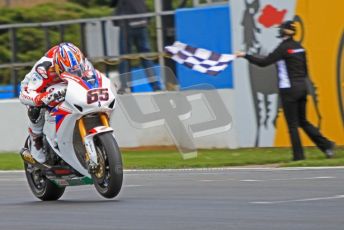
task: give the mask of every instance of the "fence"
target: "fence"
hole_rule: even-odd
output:
[[[100,22],[102,26],[102,32],[101,36],[103,41],[104,56],[96,58],[94,61],[98,62],[102,60],[124,58],[120,56],[115,57],[111,57],[107,55],[107,47],[106,34],[105,23],[108,21],[115,21],[127,19],[141,18],[144,17],[149,18],[156,17],[157,45],[158,53],[142,54],[139,56],[150,56],[154,55],[159,56],[159,63],[162,67],[164,64],[163,57],[158,55],[163,53],[162,32],[162,22],[161,17],[165,15],[173,15],[174,11],[161,12],[161,5],[157,4],[156,8],[159,9],[154,13],[149,13],[133,15],[119,16],[106,17],[95,19],[90,19],[70,20],[53,22],[39,23],[26,23],[20,24],[0,25],[0,30],[7,30],[9,34],[10,38],[10,45],[12,54],[10,63],[0,64],[0,69],[9,68],[11,69],[11,77],[13,86],[17,85],[19,80],[18,75],[18,69],[25,67],[32,66],[35,62],[18,62],[17,37],[17,30],[22,28],[31,27],[36,27],[40,28],[44,31],[45,39],[45,46],[48,50],[51,46],[49,35],[49,28],[53,27],[58,28],[59,33],[60,37],[60,41],[64,41],[65,33],[65,27],[69,25],[79,25],[81,38],[80,45],[82,50],[85,50],[85,27],[86,23]],[[13,87],[16,95],[18,95],[17,87]]]
[[[139,54],[140,57],[156,57],[159,61],[159,66],[164,66],[163,47],[163,30],[165,29],[163,23],[162,18],[166,16],[173,16],[176,11],[162,11],[162,0],[154,0],[155,6],[155,12],[142,14],[128,15],[114,16],[98,18],[57,21],[53,22],[31,23],[24,23],[0,25],[0,32],[4,31],[8,31],[11,51],[11,59],[9,63],[0,64],[0,71],[3,69],[11,69],[11,84],[13,87],[14,96],[18,96],[18,87],[16,87],[21,79],[18,76],[18,70],[19,70],[25,67],[29,67],[33,65],[35,61],[25,62],[19,62],[18,57],[17,30],[25,28],[39,28],[43,30],[44,36],[44,45],[47,50],[51,47],[51,41],[49,31],[56,29],[59,33],[59,41],[64,41],[66,33],[65,30],[67,26],[74,25],[79,25],[80,41],[80,47],[82,50],[86,50],[86,46],[85,27],[87,23],[92,23],[99,22],[101,25],[101,38],[103,42],[103,55],[90,60],[97,63],[101,62],[105,62],[105,71],[107,74],[108,68],[109,60],[120,60],[124,58],[130,58],[133,56],[109,56],[107,52],[108,50],[108,43],[106,39],[107,33],[108,32],[105,27],[107,21],[116,21],[128,19],[145,18],[155,18],[156,34],[157,37],[156,42],[157,52],[143,54]],[[194,5],[203,4],[211,4],[211,2],[219,3],[219,0],[194,1]],[[166,84],[163,72],[162,74],[162,84]],[[10,5],[12,1],[8,0],[6,2]]]

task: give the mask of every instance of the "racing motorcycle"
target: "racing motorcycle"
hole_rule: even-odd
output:
[[[95,70],[91,70],[82,77],[68,73],[62,73],[61,78],[63,82],[52,86],[47,89],[49,101],[54,102],[55,106],[46,108],[43,132],[43,149],[47,160],[42,164],[36,161],[30,153],[30,137],[26,141],[24,147],[20,153],[23,160],[26,177],[32,193],[42,201],[57,200],[64,194],[66,186],[93,184],[100,195],[106,198],[114,198],[121,190],[123,178],[123,173],[121,153],[109,123],[109,118],[116,106],[116,91],[110,80]]]

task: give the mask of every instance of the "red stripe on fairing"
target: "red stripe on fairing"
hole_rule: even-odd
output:
[[[88,131],[89,133],[90,134],[97,133],[97,130],[93,128],[94,129],[92,129]]]
[[[65,117],[63,117],[63,119],[62,117],[56,125],[56,131],[57,133]]]
[[[53,112],[52,115],[55,116],[61,115],[62,117],[56,124],[56,132],[58,131],[63,121],[67,115],[72,114],[69,112],[59,108],[58,110]]]
[[[70,114],[70,112],[62,109],[60,108],[58,108],[55,112],[54,110],[52,114],[53,116],[60,115],[66,115]]]
[[[98,87],[101,88],[102,88],[102,76],[100,72],[98,71],[96,71],[97,75],[98,83]]]
[[[89,87],[79,78],[72,75],[68,73],[63,73],[62,75],[61,73],[61,78],[64,79],[69,79],[74,81],[83,87],[84,89],[89,90]]]

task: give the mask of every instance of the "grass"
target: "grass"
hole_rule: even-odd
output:
[[[0,156],[0,170],[10,170],[23,169],[23,163],[19,155],[20,154],[6,153],[1,153]]]
[[[276,167],[314,166],[344,166],[344,147],[340,147],[336,149],[336,157],[332,159],[325,159],[324,155],[317,149],[313,147],[304,148],[307,160],[296,162],[290,161],[291,157],[290,148],[250,148],[230,150],[225,149],[207,150],[199,150],[197,158],[194,158],[186,160],[183,159],[180,153],[175,150],[168,150],[164,149],[158,150],[123,150],[123,161],[125,169],[146,169],[169,168],[188,168],[211,167],[247,166],[250,165],[272,165]],[[14,170],[23,169],[23,164],[19,155],[12,153],[0,153],[0,170]]]

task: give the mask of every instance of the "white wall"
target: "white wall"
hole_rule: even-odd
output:
[[[24,142],[27,135],[27,122],[28,120],[26,107],[20,104],[19,100],[0,100],[0,130],[1,128],[0,137],[0,151],[18,151],[21,147]]]
[[[160,146],[167,146],[174,145],[173,141],[169,133],[167,128],[163,126],[147,128],[142,129],[134,126],[128,119],[120,103],[111,118],[111,125],[115,131],[115,135],[120,147]],[[0,100],[0,126],[1,130],[0,139],[0,152],[9,151],[18,151],[22,146],[27,135],[27,123],[28,119],[26,113],[26,107],[20,103],[16,98],[12,100]],[[234,110],[234,105],[233,90],[223,89],[225,90],[217,90],[232,118],[233,123],[231,129],[220,133],[195,138],[194,141],[197,148],[238,148],[237,135]],[[191,102],[192,110],[191,117],[184,121],[189,124],[199,123],[210,119],[209,114],[201,104],[196,102]],[[135,97],[144,113],[149,113],[152,107],[150,96],[152,94],[137,94]],[[117,99],[120,101],[122,96]]]

